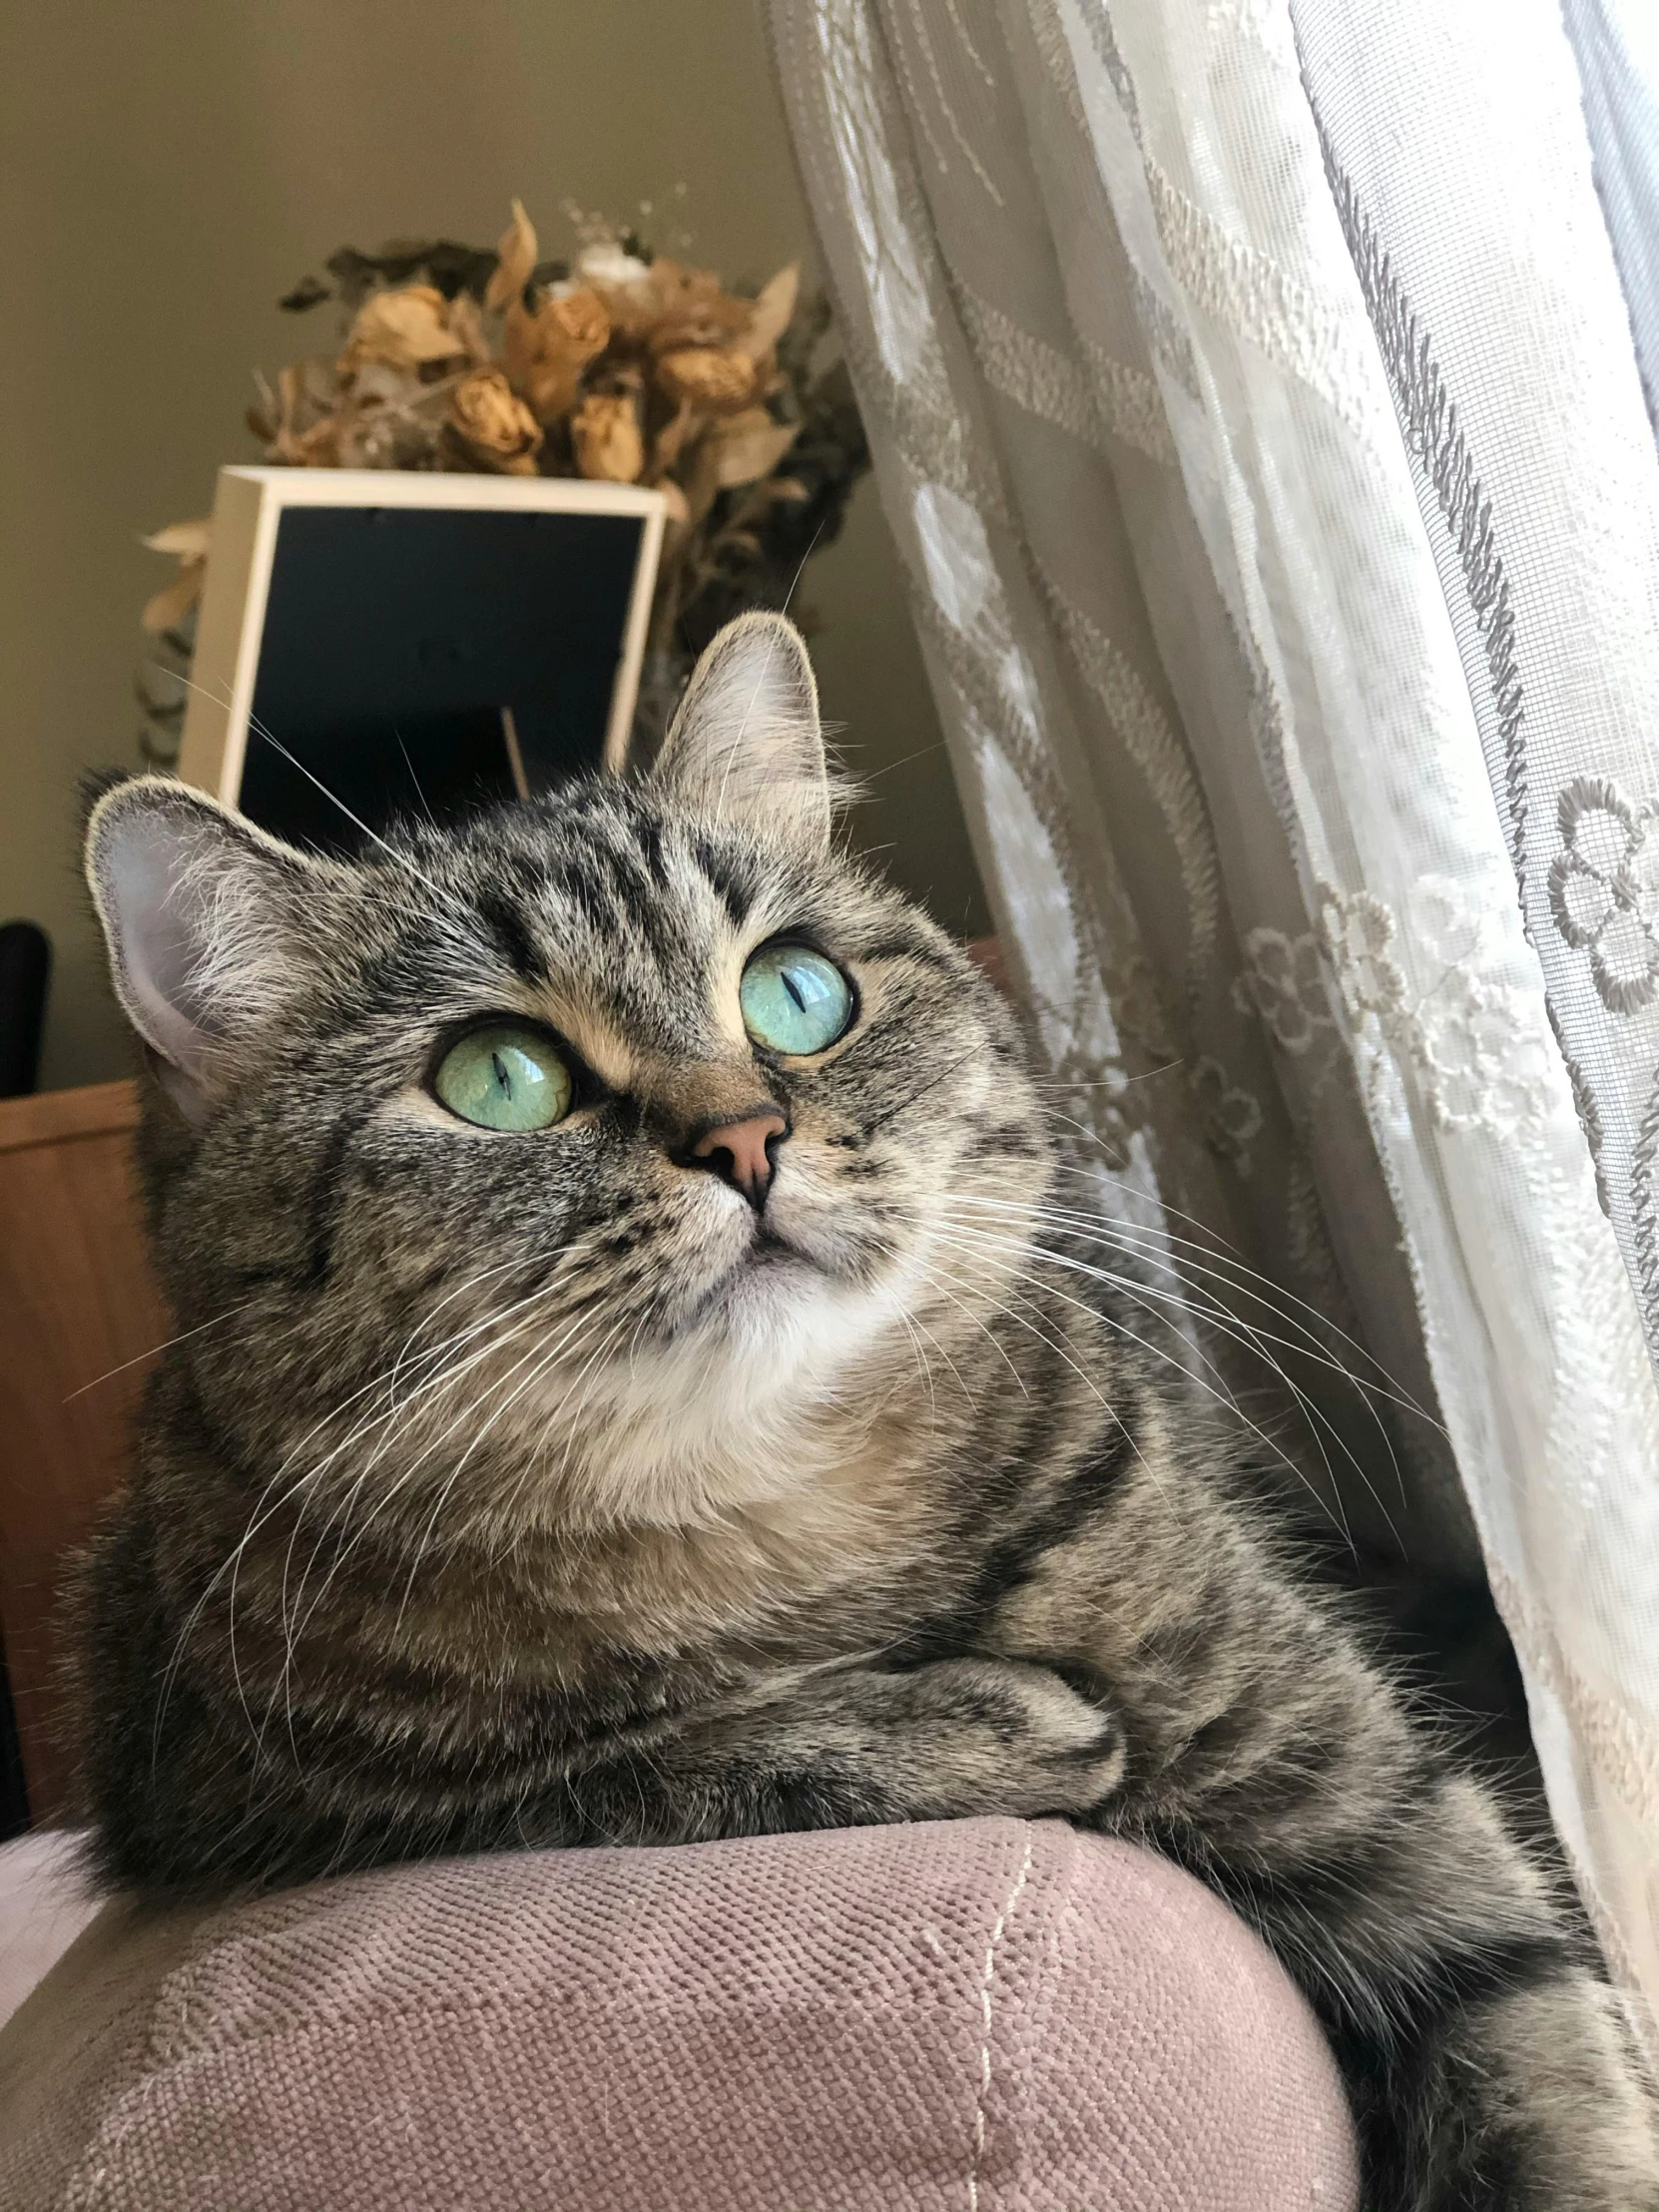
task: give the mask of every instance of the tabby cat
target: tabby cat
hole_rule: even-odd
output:
[[[1199,1876],[1259,1931],[1309,1996],[1341,2061],[1361,2140],[1367,2212],[1659,2212],[1652,2111],[1617,2006],[1542,1871],[1248,1500],[1240,1435],[1185,1396],[1112,1314],[1044,1260],[1072,1207],[1008,1009],[955,942],[832,846],[832,799],[806,652],[781,617],[747,617],[715,641],[648,776],[595,779],[448,830],[406,826],[350,863],[296,852],[173,781],[121,780],[92,809],[86,863],[121,1002],[149,1050],[143,1154],[156,1256],[181,1330],[150,1386],[137,1475],[86,1562],[78,1597],[85,1782],[102,1874],[147,1893],[276,1885],[418,1855],[605,1841],[639,1844],[974,1814],[1058,1815],[1153,1848]]]

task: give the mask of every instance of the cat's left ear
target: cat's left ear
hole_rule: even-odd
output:
[[[650,779],[695,814],[748,827],[760,835],[823,851],[830,841],[834,806],[819,711],[817,687],[804,640],[794,624],[781,614],[758,612],[744,615],[723,629],[701,656]]]
[[[241,1041],[278,1012],[295,985],[295,922],[317,890],[324,865],[275,839],[217,802],[173,779],[145,776],[120,780],[97,797],[88,817],[83,854],[87,880],[106,941],[112,982],[128,1019],[153,1054],[162,1084],[191,1120],[203,1119],[235,1059]]]

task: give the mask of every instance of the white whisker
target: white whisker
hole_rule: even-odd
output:
[[[367,825],[331,790],[286,748],[263,722],[250,713],[249,726],[336,807],[345,818],[390,858],[409,873],[437,898],[450,906],[472,925],[476,918],[463,902],[432,879],[413,861]],[[232,701],[227,688],[220,698],[210,689],[189,676],[181,675],[179,681],[228,710]]]

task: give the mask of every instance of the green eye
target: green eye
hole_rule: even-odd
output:
[[[747,964],[740,987],[740,1004],[747,1031],[754,1041],[773,1050],[794,1055],[808,1055],[822,1051],[843,1034],[852,1018],[853,1000],[849,983],[832,961],[804,946],[786,944],[763,947]]]
[[[439,1100],[462,1120],[484,1128],[506,1132],[531,1132],[551,1127],[567,1116],[573,1101],[573,1083],[569,1070],[543,1033],[531,1026],[503,1022],[481,1027],[462,1037],[446,1054],[435,1072],[434,1089]]]

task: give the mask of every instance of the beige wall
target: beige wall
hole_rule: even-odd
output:
[[[126,1064],[84,917],[73,863],[74,785],[85,766],[135,761],[136,610],[168,571],[136,542],[146,529],[207,510],[219,461],[256,458],[241,419],[256,363],[269,369],[324,340],[324,323],[281,317],[274,298],[336,245],[438,233],[490,242],[517,192],[556,252],[563,199],[622,216],[684,183],[694,253],[733,276],[763,276],[808,246],[808,229],[751,0],[13,0],[0,14],[0,206],[4,206],[5,277],[0,296],[0,916],[31,914],[52,933],[58,957],[43,1084],[98,1081]],[[867,483],[841,543],[815,562],[802,595],[825,619],[819,655],[826,705],[875,796],[858,829],[895,877],[955,926],[984,927],[982,906],[887,535]]]

